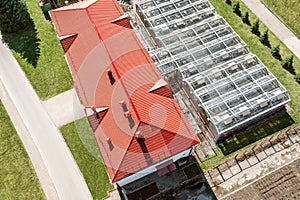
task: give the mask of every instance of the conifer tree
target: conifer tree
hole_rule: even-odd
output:
[[[23,28],[24,28],[28,25],[30,21],[30,17],[26,7],[25,0],[0,0],[0,30],[3,32],[15,32]]]
[[[257,20],[252,24],[251,28],[251,32],[256,35],[259,36],[260,35],[259,26],[259,20]]]

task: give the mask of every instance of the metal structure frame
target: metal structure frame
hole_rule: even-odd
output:
[[[191,98],[205,117],[217,138],[232,132],[242,126],[256,120],[261,117],[276,111],[291,100],[286,90],[256,56],[249,52],[248,47],[236,33],[231,28],[223,18],[217,14],[208,0],[143,0],[136,3],[136,11],[147,29],[148,32],[156,42],[155,48],[149,51],[150,55],[163,76],[168,76],[171,74],[175,74],[177,80],[179,80],[183,87],[187,89]]]

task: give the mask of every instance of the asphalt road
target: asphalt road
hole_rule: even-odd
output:
[[[92,199],[90,192],[77,165],[60,132],[54,124],[42,105],[37,95],[13,56],[11,54],[9,50],[0,42],[0,80],[5,91],[5,93],[11,101],[15,109],[27,130],[18,132],[18,134],[31,134],[24,137],[30,138],[31,137],[33,141],[32,145],[35,145],[42,159],[55,188],[57,195],[59,199],[73,200],[77,199],[82,200],[87,200]]]

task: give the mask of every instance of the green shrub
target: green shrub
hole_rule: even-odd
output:
[[[252,24],[251,28],[251,32],[256,35],[259,36],[260,35],[259,26],[259,20],[257,20]]]

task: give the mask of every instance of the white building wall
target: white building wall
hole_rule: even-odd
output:
[[[134,174],[124,178],[116,182],[118,185],[122,187],[123,186],[134,181],[146,176],[149,174],[153,173],[153,172],[157,171],[156,167],[168,161],[173,160],[174,162],[182,158],[189,156],[191,152],[192,148],[190,148],[177,154],[164,160],[159,162],[144,169]]]

